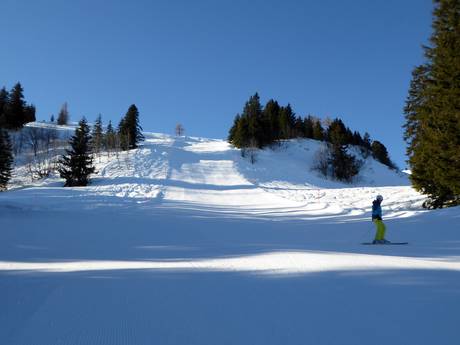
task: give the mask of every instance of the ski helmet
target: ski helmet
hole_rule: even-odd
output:
[[[383,201],[383,196],[381,195],[377,195],[376,198],[376,200],[380,202]]]

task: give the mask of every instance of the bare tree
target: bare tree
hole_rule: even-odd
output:
[[[184,134],[185,130],[182,124],[178,123],[175,128],[175,132],[176,136],[182,136]]]
[[[242,157],[246,157],[250,160],[251,164],[253,164],[257,161],[257,157],[258,149],[257,143],[255,139],[251,139],[249,144],[250,145],[241,149],[241,153]]]
[[[68,109],[68,105],[66,101],[62,106],[60,111],[59,112],[57,120],[57,124],[60,125],[67,125],[70,117],[69,114]]]
[[[325,177],[329,176],[330,168],[329,163],[331,154],[329,146],[325,145],[325,146],[321,145],[321,146],[315,154],[314,159],[313,165],[312,169],[318,171]]]

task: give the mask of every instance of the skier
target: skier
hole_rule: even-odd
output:
[[[376,233],[374,241],[371,243],[376,244],[384,244],[391,243],[385,239],[385,235],[386,229],[385,225],[382,220],[382,214],[381,203],[383,200],[383,196],[381,195],[377,195],[375,200],[373,201],[372,210],[372,220],[374,223],[376,227]]]

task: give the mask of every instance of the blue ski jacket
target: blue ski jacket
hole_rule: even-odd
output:
[[[372,209],[372,220],[376,219],[381,220],[382,220],[382,213],[381,204],[378,200],[374,200],[373,202]]]

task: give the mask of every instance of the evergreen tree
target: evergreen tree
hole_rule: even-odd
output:
[[[304,119],[303,124],[304,130],[304,134],[306,138],[313,139],[313,132],[314,122],[312,116],[309,115],[309,116]]]
[[[409,163],[412,171],[411,178],[414,188],[430,197],[431,201],[431,207],[460,204],[460,53],[460,0],[434,0],[435,5],[433,23],[433,30],[429,46],[424,47],[426,63],[414,69],[412,82],[404,111],[406,116],[405,133],[405,138],[408,144]]]
[[[118,140],[119,148],[124,151],[129,149],[129,132],[126,127],[125,120],[125,118],[122,118],[119,123],[117,129],[117,136]]]
[[[393,169],[395,169],[395,165],[394,164],[390,159],[388,155],[388,152],[386,148],[381,142],[377,141],[373,141],[371,147],[372,154],[374,158],[383,164]]]
[[[303,119],[299,116],[297,116],[295,120],[293,133],[294,137],[303,138],[305,137],[304,124]]]
[[[237,133],[238,125],[240,118],[241,118],[239,114],[237,114],[234,119],[233,125],[232,126],[229,131],[228,139],[227,140],[235,146],[240,147],[236,145],[235,142],[239,140],[237,140],[238,131]]]
[[[257,92],[256,94],[250,97],[243,110],[242,117],[246,118],[247,123],[248,137],[246,142],[252,146],[256,146],[258,148],[262,148],[268,141],[266,135],[265,129],[267,127],[263,117],[262,108],[259,96]]]
[[[55,118],[53,114],[52,114],[50,118],[50,122],[53,123],[55,122]]]
[[[60,125],[67,125],[69,121],[70,117],[68,109],[68,105],[66,101],[62,106],[59,112],[57,120],[57,124]]]
[[[313,127],[313,139],[322,141],[323,139],[324,141],[324,130],[319,119],[315,119]]]
[[[98,154],[101,150],[103,146],[104,134],[103,132],[102,119],[101,115],[99,114],[94,124],[92,132],[92,142],[91,140],[92,146],[92,152]]]
[[[269,141],[271,143],[275,141],[280,139],[280,107],[277,101],[270,99],[266,104],[263,110],[264,117],[267,124],[267,129]]]
[[[84,117],[79,123],[79,127],[76,129],[75,134],[71,137],[70,142],[71,149],[66,151],[67,155],[63,156],[60,160],[58,169],[60,176],[66,179],[65,186],[88,186],[90,174],[94,173],[95,169],[92,158],[91,153],[90,140],[91,142],[90,129]]]
[[[241,148],[249,147],[256,148],[261,148],[271,142],[272,135],[269,131],[270,125],[268,116],[263,113],[258,94],[256,93],[255,95],[251,96],[245,104],[242,114],[235,117],[234,123],[229,132],[229,141],[235,146]]]
[[[120,145],[123,150],[135,149],[142,140],[144,140],[144,136],[142,134],[142,128],[139,123],[139,113],[137,108],[133,103],[129,108],[124,118],[120,122],[118,129],[119,134],[120,138]]]
[[[36,121],[35,112],[36,114],[36,109],[34,105],[26,105],[24,109],[24,124]]]
[[[4,87],[0,91],[0,127],[16,130],[22,128],[24,124],[35,121],[35,114],[36,110],[33,105],[28,105],[24,100],[23,89],[20,83],[17,83],[9,93]]]
[[[354,131],[352,135],[352,139],[351,141],[352,145],[359,146],[364,146],[364,143],[363,138],[362,138],[360,133],[356,131]]]
[[[112,150],[116,148],[116,134],[113,128],[111,121],[109,121],[105,135],[104,142],[106,150],[108,151]]]
[[[280,123],[280,138],[283,139],[290,139],[294,137],[294,130],[296,118],[294,113],[289,103],[286,107],[281,107],[280,110],[280,115],[279,119]]]
[[[371,149],[371,141],[369,133],[365,132],[363,139],[363,147],[366,149],[370,151]]]
[[[26,112],[25,109],[26,105],[24,99],[23,93],[23,89],[20,83],[17,83],[10,92],[9,101],[7,105],[6,114],[7,126],[11,129],[18,129],[22,127],[25,122],[26,124],[25,116]]]
[[[357,160],[354,156],[347,153],[346,145],[332,144],[332,150],[331,154],[330,163],[332,167],[333,176],[338,180],[346,182],[351,182],[354,176],[355,176],[360,172],[361,162]]]
[[[336,118],[335,120],[331,121],[331,122],[327,130],[326,137],[328,141],[334,145],[345,145],[349,144],[348,139],[348,135],[347,130],[344,124],[340,119]]]
[[[0,128],[4,128],[8,127],[7,116],[7,108],[9,101],[9,93],[4,86],[0,91]]]
[[[10,179],[11,178],[13,161],[12,149],[10,139],[7,131],[1,128],[0,129],[0,191],[5,190]]]

